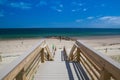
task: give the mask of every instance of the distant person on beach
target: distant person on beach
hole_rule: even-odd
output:
[[[23,41],[20,43],[23,44]]]
[[[60,35],[59,39],[60,37],[60,43],[62,38]]]
[[[107,51],[107,47],[105,50],[105,53],[107,53],[108,49]]]

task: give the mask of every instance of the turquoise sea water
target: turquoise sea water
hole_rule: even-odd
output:
[[[58,36],[74,37],[78,37],[91,36],[99,36],[114,35],[120,35],[120,29],[111,29],[99,28],[101,29],[95,28],[18,28],[20,29],[16,28],[11,28],[13,29],[0,29],[0,39],[6,39],[11,38],[9,39],[16,38],[32,38],[32,37],[36,38],[43,37]]]

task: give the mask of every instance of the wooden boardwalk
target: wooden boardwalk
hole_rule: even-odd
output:
[[[45,40],[42,40],[21,56],[13,62],[4,68],[0,71],[0,80],[120,80],[120,65],[114,61],[110,58],[96,51],[82,42],[80,41],[76,41],[71,49],[70,53],[66,51],[69,49],[65,47],[63,48],[59,43],[59,46],[57,46],[57,51],[55,52],[55,56],[53,57],[47,44]]]
[[[64,53],[60,48],[59,50],[57,50],[55,55],[54,57],[54,61],[48,61],[44,63],[42,63],[39,67],[39,68],[36,73],[34,77],[34,80],[81,80],[79,79],[84,80],[89,80],[87,76],[84,74],[83,74],[84,72],[82,68],[81,66],[80,68],[80,64],[75,62],[70,62],[66,61],[66,59]],[[78,67],[79,65],[79,69]],[[80,69],[81,67],[81,71]]]

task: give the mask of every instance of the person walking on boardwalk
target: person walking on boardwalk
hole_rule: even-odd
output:
[[[53,43],[52,45],[52,49],[53,57],[55,54],[55,47]]]

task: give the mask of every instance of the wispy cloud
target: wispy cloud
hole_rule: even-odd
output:
[[[79,23],[83,21],[82,19],[76,19],[75,22]]]
[[[86,24],[89,26],[97,28],[118,28],[119,27],[120,29],[120,16],[104,16],[102,17],[88,17],[86,18],[90,21]]]
[[[42,0],[36,5],[37,7],[42,6],[47,6],[48,4],[45,0]]]
[[[0,12],[0,17],[4,17],[5,15],[4,16],[4,11],[2,9]]]
[[[59,13],[63,12],[64,6],[61,2],[62,1],[54,1],[51,6],[50,8],[55,11],[59,12]]]
[[[62,12],[63,10],[56,7],[57,6],[53,6],[50,8],[58,12]]]
[[[10,6],[15,8],[26,9],[31,9],[32,8],[30,3],[20,2],[13,2],[9,4],[11,5]]]
[[[83,19],[84,18],[77,19],[74,21],[76,25],[87,26],[85,27],[99,28],[120,28],[120,16],[106,16],[98,17],[94,16],[90,16],[88,17],[87,17]]]
[[[63,8],[63,4],[60,4],[59,7],[62,8]]]
[[[79,6],[83,6],[83,4],[82,3],[78,3]]]
[[[76,12],[76,10],[74,9],[72,9],[72,12]]]
[[[84,8],[83,10],[84,12],[87,11],[87,8]]]
[[[83,3],[77,2],[72,2],[71,4],[74,6],[81,6],[79,7],[83,6]]]
[[[99,20],[106,23],[111,24],[113,24],[120,25],[120,16],[103,16],[105,17],[100,17]]]
[[[92,16],[87,17],[88,20],[94,19],[94,17]]]
[[[59,12],[62,12],[62,10],[60,9],[55,9]]]

